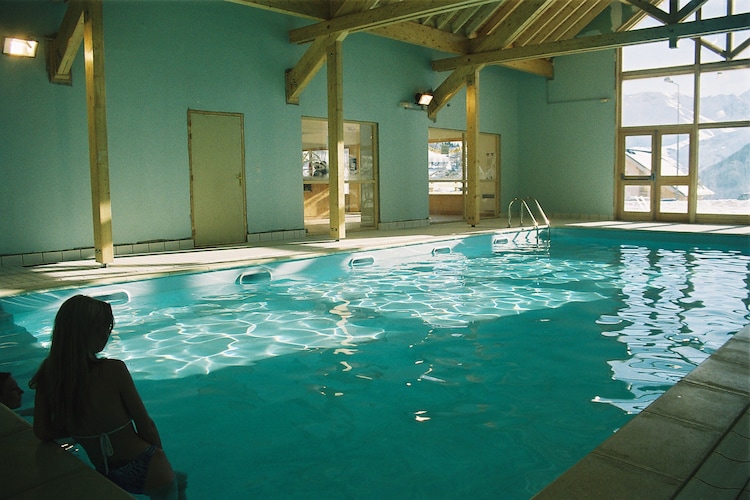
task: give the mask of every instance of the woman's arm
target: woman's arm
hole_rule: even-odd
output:
[[[121,398],[126,410],[132,418],[134,422],[139,436],[146,441],[161,448],[162,446],[160,437],[158,431],[154,422],[149,415],[136,388],[132,378],[124,362],[117,360],[109,360],[115,368],[115,375]]]
[[[42,384],[38,383],[36,387],[34,413],[34,420],[33,425],[34,433],[41,441],[50,441],[59,438],[69,437],[67,433],[53,423],[52,414],[47,394]]]

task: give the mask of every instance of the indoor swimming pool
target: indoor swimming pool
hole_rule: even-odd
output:
[[[360,253],[283,261],[257,266],[95,287],[24,294],[0,299],[0,308],[13,319],[0,324],[0,371],[11,371],[24,386],[47,352],[55,310],[70,296],[81,292],[111,302],[116,325],[104,355],[125,360],[156,424],[174,467],[188,473],[190,498],[482,498],[529,498],[570,467],[710,355],[750,321],[750,256],[746,237],[669,236],[606,230],[553,229],[550,243],[496,233]],[[26,391],[24,407],[33,405],[33,393]]]

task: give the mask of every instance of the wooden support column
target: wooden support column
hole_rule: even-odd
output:
[[[96,261],[104,265],[114,261],[108,159],[105,80],[104,64],[103,25],[102,0],[87,0],[84,4],[84,49],[90,162],[95,254]]]
[[[345,238],[345,234],[344,151],[343,85],[342,41],[336,40],[329,44],[327,52],[327,89],[328,113],[329,182],[330,230],[330,237],[337,240]]]
[[[479,69],[475,68],[473,72],[466,77],[466,107],[467,129],[466,135],[467,157],[467,185],[465,219],[472,227],[478,225],[480,217],[480,199],[478,150],[479,152]]]

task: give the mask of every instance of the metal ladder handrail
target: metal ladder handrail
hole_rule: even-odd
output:
[[[550,222],[539,202],[536,198],[530,196],[525,198],[516,197],[508,204],[508,228],[512,227],[512,206],[517,200],[520,204],[520,215],[519,224],[521,228],[523,225],[524,207],[533,221],[533,226],[537,235],[537,243],[539,240],[540,225],[529,206],[527,200],[534,203],[541,217],[544,221],[544,226],[547,230],[547,240],[551,242],[551,237]]]

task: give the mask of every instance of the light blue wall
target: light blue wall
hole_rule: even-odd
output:
[[[88,161],[85,91],[82,78],[82,58],[73,69],[80,77],[73,87],[49,85],[43,56],[32,59],[11,58],[3,55],[0,59],[0,253],[93,246],[93,228],[91,223],[81,225],[75,221],[91,221],[92,215]],[[0,13],[0,32],[25,34],[52,33],[56,31],[65,6],[36,2],[5,2]]]
[[[326,117],[326,77],[325,66],[302,93],[299,106],[285,104],[284,69],[294,66],[307,47],[288,44],[288,31],[308,21],[221,1],[171,2],[104,0],[105,60],[110,174],[114,244],[191,238],[189,161],[187,126],[188,109],[243,113],[245,130],[248,232],[302,229],[304,223],[301,181],[301,117]],[[48,84],[43,55],[31,60],[0,58],[0,255],[91,247],[93,241],[82,48],[73,65],[73,86]],[[480,131],[502,135],[502,204],[526,192],[546,198],[556,211],[587,213],[591,206],[591,190],[580,184],[603,181],[593,200],[596,212],[611,211],[614,105],[583,101],[548,105],[546,80],[499,67],[487,67],[480,74]],[[411,100],[415,91],[435,87],[449,74],[431,72],[430,60],[446,55],[367,34],[351,34],[344,42],[344,119],[378,123],[379,139],[381,222],[428,219],[427,142],[429,127],[465,129],[465,91],[460,92],[432,123],[424,112],[405,111],[398,102]],[[5,33],[23,31],[33,35],[55,33],[68,4],[30,0],[0,3],[0,30]],[[562,102],[583,87],[574,78],[586,69],[586,78],[614,89],[612,63],[587,56],[558,64],[558,77],[550,86]],[[572,197],[555,189],[568,182],[577,194]],[[596,87],[583,93],[585,99],[600,91]]]
[[[171,239],[186,238],[191,236],[189,160],[187,126],[187,109],[240,113],[244,115],[245,153],[248,227],[250,232],[303,228],[302,193],[300,186],[301,125],[298,108],[284,104],[284,69],[293,65],[302,49],[290,45],[284,35],[290,28],[291,18],[226,2],[105,2],[105,39],[111,182],[113,206],[113,228],[117,242],[134,242],[158,238]]]
[[[538,199],[547,213],[599,218],[612,217],[614,213],[615,136],[616,132],[615,91],[615,51],[602,51],[580,55],[555,58],[555,79],[550,81],[532,76],[524,76],[523,91],[520,108],[520,135],[521,161],[517,172],[520,196],[532,196]]]

